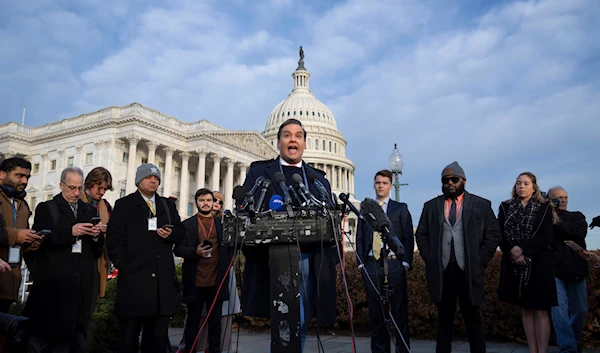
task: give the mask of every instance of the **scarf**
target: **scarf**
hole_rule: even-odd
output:
[[[504,231],[508,242],[512,247],[519,246],[534,236],[534,222],[537,212],[541,205],[540,201],[532,197],[529,201],[527,205],[523,208],[520,198],[516,197],[511,200],[508,209],[506,219],[504,225]],[[518,282],[519,298],[522,296],[522,290],[529,282],[531,270],[531,259],[523,266],[517,265],[513,266],[513,273]]]

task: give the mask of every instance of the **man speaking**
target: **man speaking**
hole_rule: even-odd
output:
[[[295,119],[288,119],[278,128],[277,145],[280,153],[279,157],[272,160],[253,162],[249,170],[244,185],[245,189],[249,191],[262,179],[269,180],[266,190],[261,198],[261,188],[255,188],[254,200],[263,200],[260,204],[254,205],[255,210],[262,210],[282,205],[276,202],[283,197],[284,205],[301,206],[302,197],[291,197],[286,185],[303,183],[314,196],[331,204],[331,190],[329,182],[325,178],[325,173],[308,165],[301,160],[306,146],[306,133],[300,121]],[[335,283],[337,256],[335,248],[323,247],[319,244],[301,244],[300,249],[299,275],[301,348],[304,349],[308,324],[315,313],[319,324],[331,324],[335,322],[336,300],[336,292]],[[243,281],[242,300],[243,315],[270,318],[270,289],[269,266],[277,266],[277,264],[269,264],[269,246],[244,247],[246,259]]]

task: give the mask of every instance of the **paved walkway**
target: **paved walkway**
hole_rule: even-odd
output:
[[[250,353],[269,353],[270,335],[244,332],[240,332],[238,348],[236,352],[237,331],[232,334],[233,342],[233,350],[227,352]],[[325,353],[353,353],[352,348],[351,337],[345,336],[333,336],[329,335],[320,337]],[[526,345],[514,343],[493,343],[489,342],[487,345],[487,353],[528,353],[529,351]],[[413,340],[411,343],[411,352],[416,353],[435,352],[435,341],[423,340]],[[370,337],[355,337],[356,353],[366,353],[370,352]],[[180,341],[182,335],[183,329],[179,328],[170,328],[169,333],[170,341],[175,348]],[[317,341],[315,335],[309,335],[305,349],[305,353],[317,353]],[[469,352],[469,346],[467,342],[458,341],[453,344],[453,352]],[[600,348],[584,348],[583,353],[600,353]],[[550,347],[547,353],[558,353],[559,351],[557,347]]]

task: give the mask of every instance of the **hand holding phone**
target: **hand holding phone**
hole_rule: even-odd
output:
[[[38,231],[34,234],[41,236],[41,237],[45,237],[51,234],[51,230],[45,229]]]
[[[101,218],[99,217],[92,217],[90,221],[90,223],[94,225],[94,226],[98,224],[99,222],[100,224]]]
[[[160,228],[163,228],[173,230],[174,226],[170,224],[165,224],[167,225],[164,225]]]

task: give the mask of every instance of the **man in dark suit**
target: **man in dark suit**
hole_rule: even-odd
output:
[[[432,301],[436,304],[438,312],[436,353],[451,352],[451,346],[456,308],[457,296],[465,323],[471,352],[481,353],[486,351],[484,329],[479,307],[483,300],[484,274],[485,268],[494,255],[501,241],[501,235],[498,222],[492,210],[490,201],[469,193],[465,191],[466,176],[463,170],[456,161],[443,169],[441,176],[443,196],[439,196],[425,203],[415,236],[420,254],[426,264],[427,287]]]
[[[391,222],[391,234],[399,238],[405,249],[404,257],[399,257],[391,251],[388,256],[388,282],[392,290],[390,301],[391,312],[400,330],[396,335],[395,343],[398,351],[407,353],[410,346],[408,320],[407,274],[412,265],[414,243],[413,228],[411,215],[406,204],[391,200],[389,196],[392,186],[393,174],[388,170],[382,170],[376,173],[374,180],[374,187],[377,200],[386,213]],[[381,300],[383,295],[382,286],[384,280],[383,267],[383,260],[381,256],[382,240],[380,234],[373,231],[367,223],[359,220],[357,231],[357,254],[363,262],[364,267],[368,275],[362,272],[368,304],[371,335],[371,352],[376,353],[385,352],[386,340],[390,339],[384,320],[383,306]],[[372,282],[377,288],[373,288]],[[392,332],[396,332],[395,328]]]
[[[50,229],[51,233],[45,236],[38,250],[33,252],[36,264],[36,275],[23,314],[30,318],[29,327],[31,334],[29,341],[29,352],[69,352],[76,342],[76,335],[81,334],[85,335],[89,326],[94,283],[93,273],[97,270],[97,260],[102,253],[105,238],[99,237],[101,229],[90,222],[94,214],[89,206],[79,199],[83,186],[83,172],[78,167],[69,167],[62,171],[60,186],[61,192],[51,200],[39,204],[37,208],[33,228],[38,231]]]
[[[302,161],[303,152],[306,146],[306,132],[302,126],[301,122],[295,119],[288,119],[279,127],[277,145],[281,155],[277,158],[272,160],[254,162],[249,169],[244,185],[246,190],[250,190],[254,185],[258,177],[263,177],[273,181],[267,190],[263,205],[256,205],[268,210],[269,199],[274,195],[283,195],[281,188],[275,181],[275,173],[280,172],[284,174],[288,185],[291,183],[293,175],[297,173],[303,177],[304,183],[314,195],[321,195],[314,182],[316,179],[326,188],[324,197],[331,203],[331,188],[322,171],[313,168]],[[309,321],[315,313],[319,324],[330,324],[335,322],[336,300],[335,282],[337,257],[335,248],[325,247],[322,251],[320,246],[301,245],[300,277],[301,317],[301,340],[303,349]],[[246,257],[242,295],[243,315],[270,318],[270,305],[269,253],[267,245],[261,247],[244,247]],[[258,200],[259,189],[253,199]],[[317,296],[317,286],[320,290]]]
[[[136,192],[116,201],[107,230],[107,247],[109,257],[119,271],[117,293],[115,304],[115,314],[120,320],[120,327],[118,353],[137,353],[140,330],[143,326],[142,353],[151,352],[163,353],[167,344],[169,318],[176,310],[178,288],[172,249],[174,244],[178,244],[182,236],[181,222],[173,201],[159,196],[156,192],[160,184],[160,171],[154,164],[143,164],[137,168],[135,183],[138,188]]]
[[[227,279],[223,283],[223,278],[228,276],[228,269],[233,254],[231,246],[222,244],[223,238],[223,226],[220,218],[213,215],[214,194],[210,190],[203,188],[196,192],[195,197],[198,213],[183,222],[184,236],[181,242],[175,249],[175,255],[182,257],[184,261],[182,270],[183,294],[182,302],[187,303],[187,313],[184,336],[186,347],[195,347],[196,340],[200,326],[203,308],[205,304],[207,312],[213,305],[213,309],[208,318],[208,336],[208,352],[213,353],[221,353],[221,321],[222,303],[229,298],[229,291]],[[210,243],[205,245],[207,239]]]

